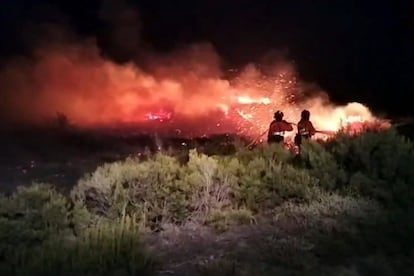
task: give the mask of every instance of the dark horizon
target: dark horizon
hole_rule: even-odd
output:
[[[168,52],[186,45],[199,42],[210,42],[219,54],[225,67],[232,68],[251,62],[259,62],[265,54],[275,50],[285,54],[296,64],[302,79],[315,83],[327,91],[334,102],[341,103],[357,101],[367,105],[375,111],[383,111],[396,116],[405,116],[413,114],[410,100],[414,87],[410,77],[414,70],[413,39],[414,31],[412,1],[401,1],[393,3],[389,1],[336,1],[332,3],[328,1],[245,1],[158,1],[154,0],[126,1],[129,6],[138,12],[138,19],[116,16],[116,8],[110,5],[110,1],[92,0],[85,2],[41,0],[35,1],[2,1],[0,13],[0,32],[3,42],[0,47],[1,64],[11,57],[23,54],[29,55],[39,37],[29,31],[33,25],[48,22],[68,27],[81,37],[95,37],[103,56],[120,63],[140,59],[139,53],[149,49],[157,53]],[[114,30],[120,19],[128,36],[122,35],[119,40],[129,40],[125,45],[114,37]],[[127,48],[127,44],[135,46]]]

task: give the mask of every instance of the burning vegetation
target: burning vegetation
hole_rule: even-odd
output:
[[[388,123],[375,117],[367,107],[359,103],[350,103],[344,106],[338,106],[331,103],[326,93],[315,86],[300,81],[294,66],[287,62],[280,62],[267,66],[259,66],[251,64],[233,73],[231,78],[225,76],[221,69],[219,57],[211,46],[207,44],[196,45],[167,55],[154,57],[141,68],[133,63],[121,65],[101,57],[94,43],[87,44],[54,45],[36,50],[32,59],[17,59],[2,69],[0,73],[0,86],[4,95],[1,105],[2,118],[9,122],[42,123],[46,119],[54,117],[57,111],[66,115],[75,126],[81,127],[122,126],[127,125],[162,134],[179,133],[190,137],[223,133],[233,133],[254,138],[266,131],[275,110],[283,110],[286,120],[297,123],[302,109],[308,109],[311,113],[311,119],[316,128],[327,133],[344,129],[357,133],[366,127],[385,128],[389,127]]]

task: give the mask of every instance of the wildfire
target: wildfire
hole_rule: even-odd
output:
[[[237,97],[238,104],[262,104],[267,105],[271,104],[271,100],[267,97],[258,98],[254,98],[247,96],[241,96]]]
[[[161,110],[157,112],[150,112],[146,114],[146,116],[148,119],[149,120],[158,120],[162,122],[163,121],[170,120],[172,117],[172,112],[167,111],[163,110]]]
[[[328,101],[325,93],[300,81],[293,67],[288,63],[278,64],[264,71],[253,65],[246,66],[234,77],[226,79],[222,77],[219,58],[210,45],[196,45],[182,51],[178,51],[169,55],[155,58],[145,71],[133,64],[120,65],[101,57],[96,46],[68,45],[38,50],[35,59],[29,62],[15,61],[0,72],[0,87],[5,94],[0,105],[1,117],[21,121],[40,122],[45,118],[54,117],[57,111],[63,113],[75,124],[80,126],[117,125],[124,123],[135,124],[151,129],[154,120],[163,122],[163,128],[156,131],[180,129],[180,133],[195,135],[229,132],[255,137],[265,131],[273,118],[273,113],[277,110],[284,111],[286,121],[299,122],[301,110],[308,109],[311,113],[311,119],[317,129],[328,131],[336,131],[351,124],[354,132],[362,131],[359,126],[378,121],[367,107],[358,103],[353,103],[343,106],[336,106]],[[291,132],[287,135],[291,137],[296,133]]]
[[[237,113],[244,119],[246,120],[250,120],[254,117],[253,116],[252,114],[247,114],[242,111],[238,110],[237,109]]]

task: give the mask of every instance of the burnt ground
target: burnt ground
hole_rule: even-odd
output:
[[[57,131],[47,130],[30,130],[26,129],[2,134],[1,139],[0,176],[0,183],[1,191],[5,192],[9,192],[19,185],[27,185],[34,181],[37,182],[52,183],[60,189],[70,189],[83,174],[93,170],[100,164],[106,161],[112,161],[123,157],[122,154],[115,151],[111,152],[110,146],[105,148],[104,142],[100,144],[95,141],[93,136],[88,136],[76,133],[62,133]]]
[[[235,140],[234,136],[226,134],[207,137],[202,137],[191,139],[183,137],[163,137],[142,133],[135,133],[130,130],[111,131],[103,130],[90,130],[47,128],[26,128],[9,131],[0,132],[0,192],[9,193],[16,187],[20,185],[27,185],[33,182],[51,183],[61,190],[65,191],[70,190],[85,173],[91,172],[104,163],[122,160],[128,157],[141,155],[148,151],[153,153],[161,149],[166,150],[170,149],[174,151],[185,152],[195,147],[207,153],[213,149],[218,149],[223,153],[230,153],[234,150],[228,142]]]

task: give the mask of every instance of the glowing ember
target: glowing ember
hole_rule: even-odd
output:
[[[244,119],[246,120],[250,120],[254,117],[253,116],[252,114],[247,114],[242,111],[238,110],[237,109],[237,113]]]
[[[147,118],[150,120],[158,120],[162,122],[162,121],[169,120],[172,118],[172,112],[169,112],[167,111],[162,110],[158,112],[151,112],[146,114]]]

